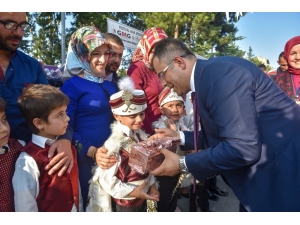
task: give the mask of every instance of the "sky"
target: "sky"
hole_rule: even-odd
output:
[[[285,43],[290,39],[295,36],[300,36],[300,12],[251,12],[253,13],[248,13],[244,16],[235,24],[239,31],[238,31],[236,36],[241,36],[246,37],[242,40],[235,43],[240,47],[240,49],[247,52],[249,51],[249,46],[251,46],[254,56],[261,56],[269,59],[270,65],[275,68],[279,67],[278,66],[277,62],[279,54],[284,50]]]
[[[247,52],[249,51],[249,47],[251,46],[254,55],[263,57],[268,59],[270,64],[273,68],[277,68],[278,66],[277,60],[279,55],[284,49],[285,43],[290,39],[295,36],[300,35],[300,16],[300,12],[249,12],[242,17],[240,17],[239,21],[234,24],[238,29],[236,36],[240,36],[244,37],[244,39],[235,43],[240,47],[240,49]],[[297,22],[299,27],[296,27]]]

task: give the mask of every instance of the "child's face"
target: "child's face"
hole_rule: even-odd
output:
[[[176,100],[177,101],[173,101],[165,103],[160,109],[161,113],[167,117],[168,119],[172,119],[174,121],[178,121],[181,117],[181,116],[185,114],[185,107],[182,101]]]
[[[145,113],[143,110],[142,112],[135,114],[126,116],[116,115],[114,113],[114,117],[122,124],[126,126],[132,130],[136,130],[141,128],[142,123],[145,117]]]
[[[0,120],[1,118],[0,125],[0,146],[3,146],[7,144],[8,142],[9,137],[10,133],[10,127],[6,118],[6,116],[5,112],[0,112]]]
[[[67,116],[66,112],[67,106],[63,106],[53,110],[49,115],[48,118],[48,123],[42,120],[36,118],[34,119],[34,123],[40,131],[39,134],[40,135],[47,138],[54,139],[58,136],[65,134],[66,130],[68,126],[68,121],[71,119]]]

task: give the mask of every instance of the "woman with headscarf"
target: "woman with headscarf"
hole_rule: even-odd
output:
[[[147,108],[145,112],[146,116],[143,125],[143,129],[150,135],[154,134],[152,123],[160,118],[161,114],[159,108],[158,97],[161,92],[163,88],[161,83],[157,75],[151,68],[152,53],[156,43],[162,39],[167,37],[165,31],[160,28],[153,27],[148,29],[143,33],[142,37],[137,46],[136,50],[135,50],[131,59],[131,64],[128,69],[127,73],[133,81],[136,89],[142,90],[145,92],[147,99]]]
[[[66,71],[64,71],[72,77],[65,81],[61,89],[70,99],[70,104],[68,105],[67,112],[70,119],[69,126],[73,129],[74,133],[72,142],[75,146],[77,150],[77,154],[79,171],[79,177],[84,207],[86,207],[87,201],[89,182],[92,176],[92,168],[95,163],[95,157],[98,147],[102,146],[111,133],[110,126],[112,116],[109,101],[110,95],[116,93],[116,86],[111,82],[104,80],[105,76],[105,67],[110,54],[111,47],[109,43],[105,38],[98,28],[91,26],[85,26],[73,33],[68,47],[68,53],[66,63]]]
[[[299,93],[300,95],[300,36],[297,36],[292,38],[285,44],[284,53],[286,60],[287,60],[288,68],[287,70],[282,72],[275,77],[275,82],[280,88],[282,90],[298,104],[300,104]]]

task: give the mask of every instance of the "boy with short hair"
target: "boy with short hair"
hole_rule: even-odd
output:
[[[8,122],[6,118],[6,102],[0,97],[0,191],[0,212],[14,212],[14,200],[13,202],[14,195],[12,183],[12,179],[15,167],[15,162],[19,154],[20,150],[26,143],[23,141],[12,138],[10,138],[10,127]]]
[[[140,128],[145,117],[145,110],[147,106],[145,93],[141,90],[135,90],[133,81],[128,76],[119,81],[119,85],[120,91],[111,96],[109,103],[116,121],[111,124],[112,134],[104,144],[104,148],[108,149],[108,154],[114,154],[118,158],[118,162],[110,168],[105,170],[96,167],[94,175],[90,182],[89,195],[88,200],[87,211],[112,211],[111,200],[111,196],[116,204],[116,212],[146,212],[146,199],[157,201],[159,200],[159,193],[155,185],[155,180],[154,176],[148,173],[140,174],[131,169],[128,163],[132,145],[141,141],[148,139],[148,135]]]
[[[58,89],[49,85],[35,84],[25,88],[18,101],[21,112],[33,133],[32,139],[21,151],[21,153],[17,160],[13,181],[15,210],[25,212],[71,212],[82,211],[82,206],[78,176],[77,162],[75,148],[72,146],[74,165],[69,173],[64,173],[60,178],[57,174],[49,175],[45,167],[49,162],[48,155],[48,151],[52,143],[54,143],[58,136],[63,135],[67,130],[69,118],[66,114],[66,109],[70,99]]]

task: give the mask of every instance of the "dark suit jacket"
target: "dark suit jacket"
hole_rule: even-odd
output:
[[[244,207],[250,211],[300,211],[300,107],[291,99],[267,76],[255,65],[248,61],[241,58],[231,57],[218,57],[207,60],[198,60],[195,70],[195,86],[201,121],[202,130],[199,134],[198,145],[202,152],[186,155],[186,165],[196,179],[201,180],[216,174],[223,174],[232,189]],[[193,149],[193,132],[185,132],[186,143],[184,149]]]

